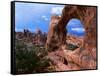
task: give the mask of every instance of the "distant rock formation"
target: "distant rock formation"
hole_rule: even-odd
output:
[[[27,43],[31,43],[37,45],[45,45],[47,37],[47,33],[44,32],[44,33],[39,29],[35,30],[37,31],[33,33],[27,29],[24,29],[23,32],[16,32],[16,39],[21,40],[22,40]]]
[[[45,46],[52,48],[58,47],[62,45],[63,44],[65,44],[66,38],[67,29],[66,31],[66,25],[69,21],[69,20],[73,18],[77,18],[80,19],[80,20],[84,26],[85,28],[86,34],[84,40],[84,42],[82,46],[85,47],[96,47],[96,39],[97,35],[96,32],[97,28],[96,17],[96,7],[90,6],[83,6],[77,5],[79,6],[73,5],[66,5],[63,10],[62,13],[61,18],[60,18],[57,16],[52,16],[51,19],[50,26],[47,38],[47,45]]]
[[[24,29],[24,35],[25,37],[29,37],[33,34],[27,29]]]
[[[33,42],[38,45],[44,45],[46,43],[46,39],[47,37],[46,33],[41,33],[43,32],[39,29],[37,29],[35,33],[34,39]]]

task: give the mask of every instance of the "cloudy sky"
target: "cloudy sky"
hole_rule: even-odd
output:
[[[62,10],[64,7],[64,5],[60,5],[48,4],[42,4],[32,3],[28,3],[16,2],[15,7],[15,31],[23,31],[23,29],[28,29],[32,32],[35,32],[37,28],[38,29],[39,29],[43,32],[48,32],[49,27],[50,17],[53,15],[61,15],[62,11]],[[79,21],[81,20],[73,19],[71,20],[70,20],[68,24],[65,25],[69,25],[65,28],[67,28],[69,33],[77,34],[80,33],[84,33],[84,31],[82,23]]]

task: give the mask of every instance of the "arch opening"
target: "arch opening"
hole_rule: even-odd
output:
[[[72,18],[72,20],[71,18],[67,24],[66,23],[67,35],[71,34],[70,35],[79,37],[83,37],[85,34],[85,30],[84,26],[79,19],[75,18]]]
[[[66,31],[67,31],[66,35],[66,39],[67,49],[73,51],[78,48],[82,46],[83,46],[83,42],[85,34],[86,34],[84,25],[82,24],[81,20],[80,20],[76,18],[71,18],[73,19],[70,19],[66,25]]]

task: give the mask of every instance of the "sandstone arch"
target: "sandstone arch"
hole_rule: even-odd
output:
[[[79,21],[80,19],[85,28],[86,33],[84,41],[83,47],[85,47],[89,45],[91,47],[96,47],[96,39],[97,35],[96,32],[97,28],[96,21],[96,7],[90,6],[83,6],[77,5],[79,6],[73,5],[65,5],[64,9],[63,9],[61,17],[59,17],[58,21],[59,22],[54,25],[50,24],[50,28],[48,33],[46,45],[47,48],[53,48],[61,46],[63,44],[65,44],[67,30],[66,29],[66,25],[70,19],[75,18],[79,19]]]

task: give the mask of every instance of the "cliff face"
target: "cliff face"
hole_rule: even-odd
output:
[[[96,35],[97,37],[96,32],[96,28],[97,30],[96,23],[96,7],[83,6],[79,6],[78,4],[78,6],[72,5],[66,5],[63,10],[62,13],[61,18],[57,18],[58,17],[53,18],[50,19],[52,20],[50,24],[50,28],[48,33],[47,42],[47,47],[54,48],[54,47],[58,47],[65,43],[66,41],[66,32],[67,34],[66,26],[70,19],[75,18],[79,19],[82,23],[84,25],[86,34],[84,40],[83,45],[81,46],[86,47],[95,47],[96,45]],[[55,19],[56,18],[56,20],[59,20],[55,22],[57,23],[53,23]]]

